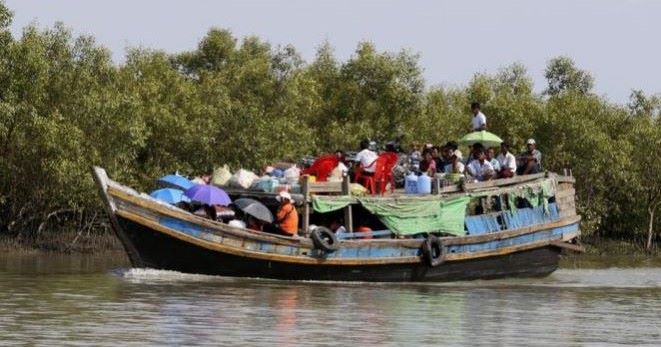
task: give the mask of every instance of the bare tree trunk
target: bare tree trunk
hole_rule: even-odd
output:
[[[647,251],[651,252],[652,248],[652,244],[654,232],[653,223],[654,225],[654,221],[655,205],[654,207],[650,206],[648,209],[649,217],[650,217],[649,221],[648,236],[646,247]]]

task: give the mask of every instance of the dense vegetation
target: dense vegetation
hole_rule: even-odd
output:
[[[274,47],[254,36],[238,40],[227,30],[211,29],[194,51],[172,54],[156,50],[130,49],[123,64],[114,64],[107,49],[96,44],[91,37],[74,37],[62,24],[46,30],[26,26],[21,37],[13,37],[9,31],[11,12],[0,3],[0,234],[24,236],[48,229],[79,228],[102,230],[100,203],[88,168],[93,164],[105,167],[115,179],[140,189],[152,189],[155,177],[176,170],[188,173],[204,173],[221,164],[254,168],[274,159],[291,159],[341,148],[354,148],[361,138],[391,139],[398,133],[407,134],[405,141],[442,143],[468,132],[470,123],[469,102],[480,101],[489,119],[490,130],[501,135],[522,151],[525,138],[534,137],[545,156],[545,168],[557,171],[570,167],[577,179],[578,208],[583,217],[584,235],[633,240],[643,245],[659,223],[661,196],[661,131],[661,98],[634,89],[629,105],[614,104],[592,92],[593,76],[577,68],[569,57],[550,59],[546,72],[548,87],[542,95],[536,93],[524,66],[513,63],[494,75],[476,74],[466,87],[426,87],[416,55],[404,50],[396,53],[378,51],[371,43],[361,42],[350,59],[338,62],[328,44],[321,45],[313,62],[305,63],[293,47]]]

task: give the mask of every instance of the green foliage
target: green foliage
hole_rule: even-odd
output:
[[[578,69],[572,59],[568,57],[561,56],[553,59],[549,62],[545,71],[545,76],[548,83],[548,87],[545,93],[552,96],[565,92],[575,92],[583,94],[587,94],[592,90],[594,83],[594,79],[589,72]]]
[[[546,98],[533,92],[532,81],[521,64],[508,65],[493,75],[477,73],[466,87],[425,87],[417,56],[407,51],[381,53],[372,43],[362,42],[347,61],[337,61],[329,44],[322,43],[313,62],[305,63],[292,46],[274,47],[254,36],[238,40],[227,30],[211,29],[194,50],[175,54],[143,49],[129,49],[125,64],[114,66],[106,49],[97,45],[91,37],[75,37],[60,23],[45,31],[29,25],[20,38],[13,38],[8,30],[12,13],[0,4],[0,197],[0,232],[31,231],[55,215],[60,221],[82,216],[75,224],[79,227],[101,207],[89,173],[89,165],[104,166],[114,178],[142,190],[152,189],[157,176],[177,170],[189,174],[201,174],[223,164],[254,169],[279,159],[294,160],[305,154],[317,154],[340,149],[354,149],[362,138],[386,140],[405,133],[405,143],[441,143],[458,138],[470,130],[469,102],[480,101],[488,118],[489,129],[509,141],[515,149],[523,150],[525,139],[534,136],[543,152],[545,169],[559,171],[570,167],[577,179],[578,205],[585,233],[616,237],[643,237],[647,229],[650,206],[658,206],[661,168],[656,154],[661,145],[660,118],[661,98],[634,90],[629,106],[614,105],[590,93],[594,81],[589,73],[577,69],[569,57],[551,59],[546,71],[549,84]]]

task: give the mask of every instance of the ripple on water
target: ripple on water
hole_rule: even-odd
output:
[[[635,268],[561,269],[547,278],[440,283],[376,283],[283,281],[198,275],[163,270],[119,268],[115,265],[90,272],[61,271],[50,274],[43,272],[0,271],[0,345],[55,345],[60,344],[105,346],[130,345],[285,345],[426,346],[449,345],[530,345],[551,341],[560,345],[597,345],[620,344],[657,345],[661,337],[661,268],[647,267]]]

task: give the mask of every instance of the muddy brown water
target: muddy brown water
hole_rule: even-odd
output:
[[[121,254],[83,255],[36,255],[2,254],[0,258],[0,345],[30,345],[43,346],[66,345],[103,346],[185,345],[272,346],[427,346],[450,345],[610,345],[627,344],[657,346],[661,344],[661,259],[620,257],[612,258],[579,257],[562,261],[562,268],[547,278],[462,282],[442,284],[390,284],[297,282],[205,276],[147,269],[130,269]]]

